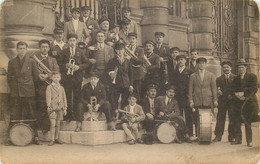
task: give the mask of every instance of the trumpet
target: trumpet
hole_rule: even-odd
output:
[[[90,106],[91,106],[89,110],[90,114],[90,120],[93,121],[93,114],[94,116],[93,110],[97,103],[97,98],[95,96],[91,96],[90,99]]]
[[[127,53],[127,55],[131,56],[133,58],[137,59],[138,57],[127,47],[125,47],[125,49]],[[151,66],[151,63],[150,62],[144,54],[144,66],[147,67]]]
[[[71,58],[70,59],[68,64],[72,65],[72,67],[69,67],[67,73],[67,75],[73,75],[74,74],[75,64],[75,59]]]
[[[37,67],[40,73],[45,74],[50,74],[51,72],[51,70],[40,61],[41,60],[37,58],[36,55],[32,55],[32,57],[35,61],[37,63],[38,67]],[[51,84],[52,80],[51,82],[51,79],[47,78],[46,80],[45,78],[45,82],[48,84]]]
[[[116,84],[116,79],[118,68],[117,66],[114,71],[115,72],[115,76],[112,82],[114,84]]]

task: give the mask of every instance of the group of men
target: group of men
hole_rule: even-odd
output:
[[[105,115],[110,130],[115,130],[115,121],[117,117],[116,109],[122,109],[128,104],[127,99],[131,93],[136,94],[137,103],[141,105],[146,115],[142,125],[148,133],[155,129],[155,119],[170,120],[176,120],[180,126],[179,130],[184,140],[189,142],[193,135],[193,124],[198,127],[199,119],[199,108],[210,109],[219,106],[214,141],[220,141],[224,130],[226,111],[229,110],[229,141],[233,144],[241,144],[241,114],[246,128],[247,145],[252,147],[252,137],[251,122],[256,121],[258,109],[256,97],[257,87],[257,78],[254,74],[246,72],[248,62],[241,61],[237,63],[238,71],[238,77],[231,73],[232,64],[228,61],[221,62],[224,74],[216,79],[214,75],[206,70],[207,59],[203,57],[198,57],[198,50],[192,49],[189,62],[186,55],[182,55],[178,47],[170,48],[163,44],[164,32],[155,32],[155,42],[150,40],[146,41],[143,48],[137,45],[137,29],[136,22],[130,18],[131,8],[123,8],[124,18],[121,23],[121,30],[116,26],[110,31],[109,19],[103,17],[97,22],[90,17],[91,9],[86,6],[81,9],[76,8],[72,9],[72,20],[65,23],[64,29],[54,29],[55,40],[51,43],[43,38],[39,43],[40,52],[32,55],[27,54],[28,44],[22,41],[17,44],[17,56],[8,63],[8,82],[11,90],[12,108],[11,120],[21,120],[35,117],[38,123],[36,128],[48,132],[48,117],[46,101],[46,88],[50,79],[51,72],[58,70],[61,74],[61,83],[65,89],[68,105],[65,120],[69,121],[74,120],[78,121],[77,132],[81,130],[81,122],[83,118],[83,113],[88,110],[91,103],[91,97],[97,97],[97,102],[93,108],[97,111],[102,111]],[[36,135],[35,144],[40,144]],[[176,142],[183,142],[179,137]]]

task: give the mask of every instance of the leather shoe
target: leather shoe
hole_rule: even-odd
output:
[[[60,141],[62,140],[57,139],[56,138],[55,143],[60,144],[64,144],[64,142]]]
[[[248,148],[249,147],[252,147],[252,143],[250,142],[251,143],[247,143]]]
[[[42,142],[41,144],[38,138],[39,137],[35,137],[34,142],[34,144],[38,145],[42,145]]]
[[[137,142],[136,141],[132,139],[132,141],[131,139],[128,143],[129,145],[133,145]]]
[[[181,144],[182,144],[182,141],[176,137],[175,140],[176,143]]]
[[[220,142],[222,140],[220,138],[216,137],[211,141],[216,142]]]
[[[52,141],[47,145],[49,146],[53,146],[55,144],[54,141]]]
[[[232,145],[236,145],[241,144],[241,140],[239,143],[239,141],[235,141],[230,144]]]
[[[142,141],[139,137],[137,140],[136,138],[136,142],[142,144],[143,144],[143,139]]]

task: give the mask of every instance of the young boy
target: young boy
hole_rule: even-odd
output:
[[[145,115],[141,106],[137,104],[136,103],[138,96],[135,94],[131,94],[128,99],[129,105],[128,105],[123,109],[128,113],[124,113],[122,116],[122,127],[127,135],[128,136],[132,139],[129,142],[130,145],[132,145],[136,143],[136,142],[140,143],[144,143],[143,142],[140,138],[139,132],[138,131],[139,123],[145,119]],[[131,131],[132,129],[133,133]]]
[[[67,113],[67,103],[66,96],[64,88],[60,85],[61,76],[59,72],[53,72],[51,76],[51,78],[53,82],[49,85],[47,86],[46,91],[46,96],[47,110],[49,117],[51,125],[50,124],[51,137],[51,141],[48,145],[50,146],[54,145],[54,142],[59,144],[63,144],[62,143],[59,139],[58,141],[59,136],[60,126],[60,121],[63,120],[63,115],[66,115]]]

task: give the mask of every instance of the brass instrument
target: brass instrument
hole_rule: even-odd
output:
[[[90,121],[97,120],[96,116],[95,118],[94,115],[95,114],[93,110],[94,108],[97,104],[97,98],[95,96],[91,96],[90,99],[90,106],[91,106],[89,110],[90,114]]]
[[[51,72],[51,70],[41,62],[42,61],[35,56],[37,55],[32,55],[32,57],[35,61],[37,63],[38,67],[37,67],[40,73],[43,74],[50,74]],[[44,81],[48,84],[51,84],[52,80],[48,78]]]
[[[72,67],[69,67],[67,73],[67,75],[73,75],[74,74],[75,64],[75,58],[74,60],[72,56],[70,56],[70,59],[68,64],[72,65]]]
[[[133,58],[137,59],[138,57],[127,47],[125,47],[125,49],[128,55],[132,57]],[[151,66],[151,64],[147,57],[144,55],[144,66],[147,67]]]
[[[117,108],[116,112],[124,113],[131,116],[140,116],[137,114],[128,112],[124,110],[118,109]]]
[[[114,71],[115,72],[115,76],[112,82],[114,84],[116,84],[116,79],[118,68],[117,66]]]

